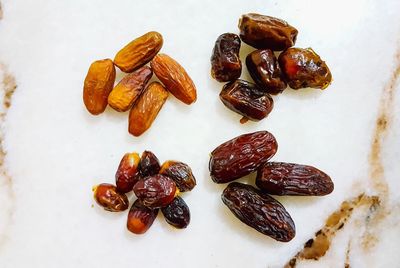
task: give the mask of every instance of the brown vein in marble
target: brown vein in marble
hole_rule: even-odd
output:
[[[0,21],[3,17],[3,13],[2,4],[0,1]]]
[[[346,251],[345,258],[344,268],[350,268],[350,258],[351,244],[351,240],[349,240]]]

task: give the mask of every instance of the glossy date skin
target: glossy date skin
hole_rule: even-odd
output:
[[[241,73],[242,67],[240,59],[239,54],[241,43],[239,36],[235,34],[231,33],[224,33],[218,37],[215,43],[211,58],[211,74],[213,78],[220,82],[226,82],[234,80],[240,77]]]
[[[264,92],[256,85],[252,83],[239,79],[225,85],[222,90],[220,94],[220,98],[224,105],[231,110],[236,112],[253,121],[258,121],[264,118],[272,111],[273,107],[273,100],[268,93]]]
[[[117,189],[114,185],[105,183],[97,185],[93,188],[94,194],[94,198],[98,205],[102,206],[105,210],[113,212],[119,212],[123,211],[127,209],[129,205],[129,203],[128,199],[126,195],[117,191]]]
[[[235,182],[229,184],[222,194],[222,200],[225,204],[239,220],[258,231],[278,241],[287,242],[293,239],[295,235],[295,225],[291,217],[282,204],[268,195],[263,193],[251,186]]]
[[[285,21],[273,17],[252,13],[243,15],[239,21],[240,37],[243,41],[249,45],[259,49],[266,48],[276,51],[280,51],[289,48],[295,44],[298,32],[294,27],[290,25]]]
[[[127,225],[127,229],[131,232],[135,234],[144,234],[151,226],[156,218],[158,214],[159,209],[151,209],[145,206],[137,199],[132,205],[128,214]]]
[[[286,195],[309,196],[321,196],[326,195],[332,192],[334,188],[334,184],[329,176],[320,170],[314,167],[305,165],[279,162],[268,162],[258,170],[256,181],[256,185],[264,192],[275,195]]]
[[[176,184],[180,191],[181,192],[191,191],[196,185],[196,180],[194,176],[190,167],[186,164],[181,162],[175,161],[166,161],[162,166],[160,172],[160,174],[167,176],[173,180]]]
[[[121,160],[115,175],[117,190],[122,193],[126,193],[131,191],[133,187],[140,178],[138,170],[138,166],[140,161],[140,156],[136,153],[126,153]]]
[[[249,54],[246,58],[246,65],[250,74],[254,81],[260,88],[262,90],[270,94],[278,94],[282,92],[287,86],[286,82],[282,79],[282,73],[277,59],[274,54],[272,50],[265,49],[263,50],[256,50]]]
[[[158,174],[160,170],[160,163],[158,159],[155,154],[150,151],[144,151],[142,154],[139,166],[139,171],[142,178],[144,178],[148,176],[152,176]]]
[[[161,210],[165,218],[168,223],[176,228],[181,229],[185,228],[189,225],[190,221],[190,211],[188,206],[186,203],[181,197],[177,196],[170,204],[165,207],[164,206]]]
[[[215,183],[227,183],[247,175],[256,170],[270,159],[276,153],[278,146],[277,142],[274,136],[267,131],[257,131],[259,132],[250,133],[239,136],[224,143],[219,146],[211,152],[211,157],[209,163],[210,176]]]
[[[286,81],[291,88],[296,89],[311,87],[312,88],[324,89],[328,87],[332,81],[332,75],[326,63],[310,48],[305,49],[297,48],[290,48],[281,53],[278,60]]]

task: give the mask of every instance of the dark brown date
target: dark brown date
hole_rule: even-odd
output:
[[[166,161],[162,166],[160,172],[160,174],[166,175],[167,176],[174,180],[177,186],[181,192],[190,191],[196,186],[196,180],[194,176],[190,167],[186,164],[181,162],[175,161]]]
[[[181,197],[177,196],[170,204],[165,207],[164,206],[161,210],[167,222],[171,225],[179,229],[181,229],[185,228],[189,225],[190,221],[190,212],[189,208],[186,203]]]
[[[136,200],[131,207],[130,210],[128,214],[127,225],[127,229],[131,232],[135,234],[143,234],[150,228],[157,216],[159,209],[152,209],[145,206],[138,200]]]
[[[321,196],[326,195],[332,192],[334,188],[334,185],[330,177],[326,174],[318,169],[311,166],[297,164],[277,162],[268,162],[258,170],[256,181],[256,185],[264,192],[275,195],[289,195],[312,196]]]
[[[220,82],[226,82],[234,80],[240,77],[242,68],[240,59],[239,54],[241,42],[239,36],[235,34],[231,33],[224,33],[218,37],[215,43],[211,58],[211,74],[213,78]]]
[[[277,142],[274,136],[267,131],[259,131],[257,132],[241,135],[222,144],[212,151],[209,166],[210,174],[213,181],[217,183],[226,183],[242,177],[256,170],[270,159],[276,153],[278,146]]]
[[[244,223],[258,231],[278,241],[287,242],[293,239],[295,235],[295,225],[291,217],[282,204],[268,195],[263,193],[251,186],[235,182],[229,184],[222,194],[222,200],[227,207],[231,210],[236,217]]]
[[[329,86],[332,80],[331,72],[325,62],[310,48],[305,49],[297,48],[290,48],[280,54],[280,55],[278,60],[286,81],[291,88],[296,89],[309,87],[314,88],[324,89]]]
[[[105,210],[113,212],[118,212],[123,211],[127,209],[129,205],[129,203],[128,199],[126,195],[118,192],[116,187],[113,185],[105,183],[98,185],[93,188],[94,194],[94,198],[98,205],[102,206]]]
[[[276,51],[280,51],[289,48],[295,44],[298,32],[294,27],[290,25],[285,21],[273,17],[252,13],[243,15],[239,21],[240,37],[243,41],[249,45],[259,49],[266,48]]]
[[[116,182],[117,190],[122,193],[126,193],[131,191],[133,187],[140,178],[138,171],[138,167],[140,160],[140,156],[136,153],[126,153],[121,160],[115,176]]]
[[[277,94],[282,92],[287,86],[286,82],[282,78],[282,73],[277,59],[274,54],[272,50],[266,49],[262,50],[256,50],[249,54],[246,58],[246,65],[251,76],[256,84],[263,90],[271,94]]]
[[[272,111],[273,105],[273,100],[268,93],[264,92],[256,85],[252,83],[239,79],[225,85],[222,90],[220,94],[220,98],[224,105],[231,110],[236,112],[251,120],[256,121],[260,120],[264,118]]]
[[[148,176],[152,176],[158,174],[160,170],[160,163],[158,159],[155,155],[155,154],[150,151],[144,151],[142,154],[139,166],[139,169],[141,177],[144,178]]]
[[[163,207],[167,205],[172,202],[172,201],[179,192],[174,181],[168,177],[160,174],[157,174],[138,181],[133,188],[133,190],[138,199],[146,206],[150,208],[158,208]]]

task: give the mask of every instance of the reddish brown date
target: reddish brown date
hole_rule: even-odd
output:
[[[180,197],[176,197],[168,206],[162,208],[161,210],[167,222],[171,225],[179,229],[181,229],[185,228],[189,225],[190,221],[190,212],[189,208],[184,200]]]
[[[159,209],[152,209],[145,206],[138,200],[136,200],[133,204],[128,214],[127,225],[128,230],[133,233],[136,234],[143,234],[150,228],[157,216]]]
[[[272,50],[266,49],[262,50],[257,50],[249,54],[246,58],[246,65],[251,76],[256,84],[263,90],[271,94],[277,94],[282,92],[287,86],[286,82],[282,78],[282,73],[277,59],[274,54]]]
[[[334,185],[330,177],[326,174],[318,169],[311,166],[297,164],[277,162],[269,162],[258,170],[256,181],[256,185],[264,192],[275,195],[289,195],[312,196],[321,196],[326,195],[332,192],[334,188]]]
[[[284,77],[290,87],[294,89],[307,88],[307,87],[323,89],[329,86],[332,80],[331,72],[325,62],[310,48],[305,49],[297,48],[290,48],[279,55],[279,63],[284,75]]]
[[[251,186],[235,182],[229,184],[222,194],[222,200],[225,204],[239,220],[258,231],[278,241],[287,242],[293,239],[295,235],[295,225],[291,217],[282,204],[268,195],[263,193]]]
[[[298,32],[294,27],[290,25],[285,21],[273,17],[252,13],[243,15],[239,21],[240,37],[243,41],[249,45],[259,49],[266,48],[276,51],[280,51],[289,48],[295,44]]]
[[[224,105],[231,110],[236,112],[251,120],[256,121],[260,120],[264,118],[272,111],[273,105],[273,100],[268,93],[264,92],[256,85],[252,83],[242,80],[238,79],[225,85],[222,90],[220,94],[220,98]]]
[[[93,188],[94,196],[94,198],[98,205],[102,206],[105,210],[113,212],[118,212],[123,211],[127,209],[129,205],[129,203],[128,199],[126,195],[118,192],[116,187],[113,185],[105,183],[98,185]]]
[[[158,174],[160,170],[160,163],[158,159],[155,155],[155,154],[150,151],[144,151],[142,154],[139,166],[139,169],[141,177],[144,178],[148,176],[152,176]]]
[[[150,208],[158,208],[163,207],[167,205],[172,202],[172,201],[179,192],[178,188],[173,180],[163,175],[157,174],[158,175],[150,176],[137,182],[133,188],[133,190],[138,199],[146,206]]]
[[[181,162],[175,161],[166,161],[162,166],[160,172],[160,174],[166,175],[167,176],[174,180],[177,186],[181,192],[190,191],[196,186],[196,180],[194,176],[190,167],[186,164]]]
[[[210,174],[213,181],[217,183],[227,183],[247,175],[256,170],[270,159],[276,153],[278,146],[277,142],[274,136],[267,131],[259,131],[257,132],[241,135],[222,144],[212,151],[209,166]]]
[[[126,193],[131,191],[133,187],[140,178],[138,171],[138,167],[140,159],[139,155],[136,153],[126,153],[121,160],[119,166],[115,175],[116,181],[117,190],[122,193]]]
[[[211,74],[213,78],[220,82],[225,82],[232,81],[239,78],[241,74],[242,67],[239,55],[240,48],[241,42],[239,36],[235,34],[231,33],[224,33],[218,37],[215,43],[211,58]]]

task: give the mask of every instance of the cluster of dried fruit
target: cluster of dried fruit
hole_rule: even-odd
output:
[[[129,206],[129,202],[126,193],[133,191],[138,199],[132,205],[128,214],[127,225],[128,230],[136,234],[143,234],[152,226],[160,208],[166,220],[169,224],[179,229],[186,228],[190,221],[190,211],[185,201],[178,195],[180,192],[191,191],[196,185],[196,181],[191,169],[187,164],[176,161],[166,161],[161,166],[157,157],[151,151],[144,151],[141,157],[136,153],[128,153],[124,155],[120,163],[115,176],[116,182],[116,186],[106,183],[98,185],[93,188],[95,201],[107,211],[118,212],[126,210]]]
[[[84,103],[87,109],[91,114],[96,115],[103,113],[108,104],[114,109],[119,112],[127,112],[130,108],[129,121],[129,133],[135,136],[139,136],[148,129],[149,129],[165,102],[170,92],[177,98],[186,104],[190,104],[196,101],[197,96],[195,85],[183,67],[177,62],[166,54],[158,54],[163,44],[163,39],[161,34],[157,32],[149,32],[132,41],[118,52],[115,57],[114,62],[110,59],[99,60],[92,63],[90,67],[84,83],[83,96]],[[114,87],[116,72],[115,65],[123,72],[129,73]],[[153,74],[153,72],[162,83],[157,82],[153,82],[147,85]],[[150,62],[150,66],[145,65]]]
[[[281,93],[289,85],[293,90],[307,87],[325,89],[332,82],[332,76],[327,65],[312,49],[292,48],[296,41],[298,31],[286,22],[273,17],[251,13],[242,16],[239,21],[240,37],[232,33],[225,33],[219,36],[215,43],[211,58],[211,76],[219,82],[228,82],[223,88],[220,94],[220,98],[224,105],[243,116],[242,123],[248,120],[258,121],[266,117],[271,111],[273,107],[273,100],[270,95]],[[257,49],[249,54],[245,60],[247,68],[255,84],[240,79],[242,66],[239,55],[241,40],[247,44]],[[283,51],[278,58],[274,55],[274,51]]]
[[[310,166],[297,164],[278,162],[267,162],[276,153],[278,146],[276,139],[272,134],[266,131],[260,131],[239,136],[222,144],[212,151],[209,166],[210,174],[213,181],[217,183],[226,183],[231,182],[222,193],[222,200],[234,214],[238,218],[246,224],[260,232],[282,242],[290,241],[295,235],[295,224],[283,205],[269,195],[323,196],[333,192],[334,184],[329,176],[316,168]],[[232,181],[247,175],[257,170],[256,184],[260,190],[248,185]]]

